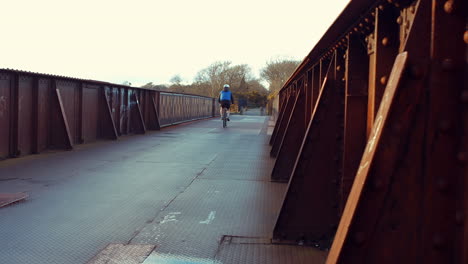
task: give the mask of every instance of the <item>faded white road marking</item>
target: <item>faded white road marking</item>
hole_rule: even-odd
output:
[[[216,211],[211,211],[209,214],[207,219],[203,221],[198,222],[201,224],[209,224],[215,219]]]
[[[169,222],[175,222],[179,220],[176,219],[176,215],[178,215],[182,213],[180,212],[172,212],[170,213],[164,217],[164,219],[159,223],[162,224]]]

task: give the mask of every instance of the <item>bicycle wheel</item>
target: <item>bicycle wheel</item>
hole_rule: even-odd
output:
[[[223,128],[226,128],[227,124],[227,111],[224,107],[222,112],[223,114],[222,118],[223,122]]]

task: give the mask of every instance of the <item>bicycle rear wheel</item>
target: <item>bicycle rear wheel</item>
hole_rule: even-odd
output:
[[[223,113],[222,117],[223,123],[223,128],[226,128],[227,126],[227,109],[225,108],[223,108],[222,115]]]

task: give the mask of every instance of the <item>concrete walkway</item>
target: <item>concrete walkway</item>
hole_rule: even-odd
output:
[[[302,263],[322,263],[325,255],[311,248],[271,245],[269,238],[287,185],[268,181],[274,161],[269,156],[266,116],[232,116],[228,129],[222,129],[220,120],[214,119],[176,126],[143,135],[127,137],[115,142],[103,142],[82,146],[73,151],[44,154],[0,162],[0,193],[26,192],[30,197],[25,201],[0,209],[0,263],[49,263],[163,263]],[[137,257],[130,260],[132,253]]]

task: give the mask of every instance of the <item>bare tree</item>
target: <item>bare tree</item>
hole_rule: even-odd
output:
[[[297,67],[301,61],[297,61],[289,59],[274,59],[276,60],[271,60],[267,62],[265,67],[261,70],[260,75],[263,79],[269,83],[269,88],[270,92],[274,92],[282,88],[282,87],[287,80]]]
[[[217,96],[217,91],[222,88],[222,85],[227,82],[227,72],[230,67],[231,63],[230,61],[225,61],[223,62],[219,61],[212,64],[206,68],[198,72],[194,80],[198,83],[208,83],[211,89],[209,94],[212,98]]]
[[[171,83],[176,85],[180,85],[180,84],[182,81],[182,79],[180,75],[178,74],[176,75],[174,75],[170,80]]]

